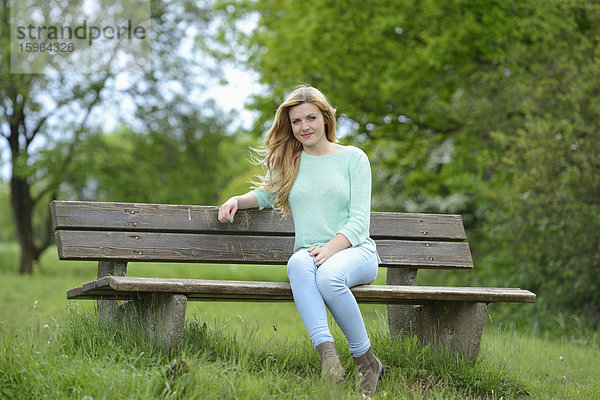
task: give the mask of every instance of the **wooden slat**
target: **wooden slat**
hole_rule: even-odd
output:
[[[55,229],[96,230],[119,231],[119,230],[134,231],[181,232],[203,233],[216,232],[243,233],[249,235],[294,235],[294,229],[292,217],[283,220],[279,210],[242,210],[237,213],[233,224],[220,224],[217,219],[218,207],[207,206],[150,204],[68,201],[52,201],[51,206],[52,221]],[[461,241],[466,239],[461,217],[457,215],[396,213],[388,212],[372,212],[370,236],[375,239],[382,238]]]
[[[174,262],[225,263],[256,264],[285,264],[293,251],[293,237],[258,236],[247,237],[239,235],[189,234],[176,233],[134,232],[70,231],[57,231],[56,236],[59,258],[65,260],[105,260]]]
[[[376,240],[377,250],[382,261],[380,267],[414,267],[424,269],[446,268],[451,269],[455,268],[462,269],[473,269],[473,263],[468,242],[442,242],[430,241],[426,242],[416,241],[386,240]]]
[[[234,224],[222,224],[217,219],[218,207],[214,206],[174,205],[129,203],[63,201],[52,201],[51,206],[51,214],[55,229],[78,229],[145,231],[176,232],[242,232],[246,234],[263,234],[276,233],[280,235],[294,235],[294,228],[292,218],[282,219],[279,212],[272,210],[241,210],[236,216]]]
[[[462,217],[460,215],[446,214],[431,214],[388,212],[371,212],[370,235],[373,239],[384,238],[400,238],[430,240],[461,241],[466,240],[466,234],[463,225]]]
[[[68,298],[133,298],[143,293],[162,292],[185,294],[192,300],[267,301],[293,301],[289,283],[279,282],[227,281],[122,277],[108,276],[68,291]],[[536,295],[530,292],[516,288],[443,287],[416,286],[363,285],[351,289],[358,302],[366,303],[403,304],[425,304],[440,301],[492,302],[534,302]]]
[[[94,260],[180,262],[263,264],[285,264],[293,252],[294,237],[226,235],[143,232],[125,232],[79,231],[68,230],[56,232],[56,239],[60,260]],[[378,240],[377,244],[383,267],[454,268],[473,268],[468,242],[452,242],[389,240]]]

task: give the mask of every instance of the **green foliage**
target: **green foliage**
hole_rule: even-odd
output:
[[[511,174],[512,190],[498,193],[495,199],[498,203],[498,211],[491,213],[488,223],[490,238],[500,247],[495,252],[497,258],[489,260],[493,271],[499,262],[519,265],[517,277],[502,277],[512,283],[519,279],[528,283],[531,289],[549,295],[541,297],[539,307],[551,310],[572,310],[590,319],[594,323],[599,323],[600,299],[600,256],[598,252],[600,245],[600,204],[598,200],[600,186],[595,176],[600,165],[600,147],[597,133],[578,130],[566,121],[553,125],[537,120],[510,139],[499,132],[496,139],[505,143],[503,156],[504,172]],[[513,236],[503,236],[510,232]]]
[[[181,136],[172,133],[168,135],[161,132],[151,132],[147,134],[137,134],[124,127],[109,134],[98,134],[90,137],[83,142],[63,185],[64,191],[72,193],[66,197],[80,199],[180,204],[217,204],[220,198],[219,193],[229,180],[243,172],[248,166],[247,161],[235,157],[246,146],[233,136],[225,135],[214,127],[224,127],[227,123],[214,119],[197,119],[194,126],[188,127]]]
[[[558,312],[575,312],[597,325],[600,321],[600,257],[597,252],[600,247],[600,185],[597,177],[600,170],[600,138],[596,126],[600,116],[600,83],[596,78],[600,73],[598,46],[600,42],[600,6],[575,2],[556,1],[538,9],[530,24],[520,23],[521,39],[511,47],[510,86],[506,89],[516,99],[520,116],[518,124],[490,132],[492,159],[487,165],[490,176],[487,188],[481,187],[489,206],[493,208],[485,222],[485,228],[489,234],[487,262],[490,274],[514,285],[523,282],[540,294],[537,308],[542,311],[540,318],[555,316]],[[501,262],[516,267],[510,274],[498,268]]]
[[[315,85],[332,99],[348,135],[345,141],[362,146],[370,155],[374,177],[373,202],[374,209],[460,213],[464,218],[476,262],[474,281],[484,285],[509,285],[530,288],[539,295],[534,309],[543,325],[552,314],[578,312],[596,324],[600,315],[599,274],[600,223],[598,210],[600,163],[597,123],[600,118],[600,51],[600,5],[579,0],[484,1],[408,1],[334,2],[319,0],[304,8],[292,0],[268,1],[223,1],[222,9],[232,23],[227,28],[235,28],[235,22],[251,14],[258,18],[258,28],[247,35],[240,31],[228,36],[250,52],[239,59],[258,72],[268,91],[255,99],[253,106],[262,113],[255,128],[260,133],[287,91],[302,81]]]

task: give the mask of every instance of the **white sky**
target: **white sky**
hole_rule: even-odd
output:
[[[228,84],[226,85],[218,85],[210,86],[205,93],[205,99],[213,98],[221,109],[227,112],[232,111],[239,113],[239,118],[235,118],[234,127],[239,124],[244,128],[250,128],[256,117],[254,113],[244,108],[249,100],[251,95],[261,92],[261,87],[258,81],[258,74],[249,71],[245,71],[228,66],[223,71]]]

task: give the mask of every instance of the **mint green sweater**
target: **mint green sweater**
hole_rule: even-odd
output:
[[[295,240],[294,251],[315,246],[323,246],[338,233],[343,234],[350,242],[352,246],[364,246],[375,252],[375,243],[369,236],[371,191],[371,172],[368,157],[361,149],[351,146],[347,146],[335,153],[323,156],[312,156],[302,151],[298,174],[291,189],[289,200],[295,227]],[[273,193],[258,189],[250,192],[257,198],[259,209],[273,208],[275,197]]]

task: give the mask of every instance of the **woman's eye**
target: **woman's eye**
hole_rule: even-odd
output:
[[[308,120],[315,120],[316,118],[316,116],[312,115],[308,117]]]
[[[298,119],[294,119],[293,121],[292,119],[292,124],[296,124],[300,122]]]

